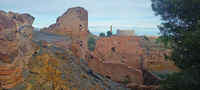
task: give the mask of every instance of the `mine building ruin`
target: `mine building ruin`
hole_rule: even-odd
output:
[[[117,32],[117,36],[135,36],[135,31],[133,30],[122,30],[118,29]]]

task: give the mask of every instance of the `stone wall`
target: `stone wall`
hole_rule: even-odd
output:
[[[167,61],[165,58],[165,54],[166,56],[168,52],[166,51],[168,50],[162,49],[149,49],[151,50],[146,50],[146,54],[145,52],[146,56],[146,58],[144,62],[145,62],[145,66],[148,65],[146,66],[153,65],[161,65],[166,63]]]
[[[131,37],[127,36],[113,36],[109,37],[103,37],[99,39],[96,43],[95,49],[94,53],[104,61],[104,62],[113,63],[119,64],[122,63],[126,66],[131,67],[131,68],[142,69],[143,61],[144,59],[143,48],[140,47],[139,41],[139,37],[135,36]]]
[[[88,65],[90,68],[100,73],[108,78],[112,79],[112,80],[120,82],[124,82],[126,80],[129,82],[127,83],[132,83],[143,84],[143,75],[141,70],[140,72],[140,70],[128,67],[121,63],[122,64],[111,63],[110,61],[110,63],[103,61],[102,60],[102,59],[97,56],[92,52],[91,51],[87,51],[86,56],[87,54],[86,58]]]
[[[22,79],[22,70],[25,68],[29,61],[34,51],[33,45],[31,41],[33,28],[32,25],[34,19],[35,18],[28,14],[19,14],[11,12],[5,13],[7,12],[1,11],[0,12],[0,79],[1,87],[4,89],[10,89],[17,85]]]
[[[117,30],[117,36],[135,36],[135,31],[133,30]]]
[[[143,75],[141,70],[143,69],[143,61],[144,59],[143,48],[140,47],[139,41],[139,37],[135,36],[132,37],[128,36],[112,36],[110,37],[102,37],[98,40],[97,40],[94,53],[87,51],[86,56],[87,54],[88,65],[90,68],[102,74],[103,75],[108,77],[115,81],[124,82],[124,80],[128,78],[129,83],[135,83],[142,84],[143,82]]]

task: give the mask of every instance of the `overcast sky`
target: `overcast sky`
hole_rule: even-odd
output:
[[[160,24],[159,17],[154,16],[154,13],[151,8],[151,0],[0,0],[0,9],[1,9],[7,12],[10,11],[21,13],[28,13],[35,17],[35,20],[33,26],[36,27],[42,28],[43,27],[47,27],[51,24],[55,23],[58,16],[60,16],[65,12],[66,12],[68,8],[79,6],[84,7],[87,11],[88,9],[88,14],[89,22],[88,20],[89,28],[89,29],[92,33],[97,34],[101,32],[105,32],[109,30],[110,24],[111,26],[112,24],[114,33],[115,33],[116,29],[127,30],[135,30],[137,35],[158,35],[159,30],[156,26]]]

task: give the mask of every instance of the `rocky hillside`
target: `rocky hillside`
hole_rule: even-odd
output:
[[[37,49],[36,51],[31,58],[31,59],[28,65],[28,69],[23,72],[23,74],[24,80],[16,87],[11,90],[126,90],[126,88],[122,87],[120,84],[116,83],[94,71],[89,68],[88,67],[84,59],[77,58],[73,56],[71,52],[67,49],[51,46],[44,47],[40,46],[40,43],[38,43]]]

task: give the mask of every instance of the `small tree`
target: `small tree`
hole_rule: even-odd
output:
[[[126,86],[128,83],[128,81],[126,80],[123,81],[124,86]]]
[[[108,37],[112,36],[112,32],[111,31],[107,31],[107,36],[110,36]]]
[[[99,33],[100,37],[104,37],[105,35],[105,33],[100,33],[100,35]]]

